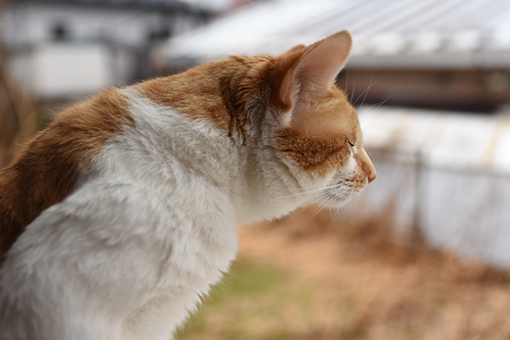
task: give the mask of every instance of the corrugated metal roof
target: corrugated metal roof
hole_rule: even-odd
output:
[[[159,51],[167,59],[192,58],[200,62],[221,59],[230,54],[278,54],[297,44],[311,43],[340,30],[347,29],[353,34],[355,42],[349,67],[363,67],[367,65],[374,67],[499,67],[510,68],[510,2],[506,0],[400,0],[392,1],[370,0],[359,1],[317,0],[275,0],[254,5],[217,21],[210,25],[171,40]]]
[[[126,9],[136,9],[146,11],[158,11],[182,13],[192,13],[206,11],[207,8],[203,6],[195,6],[189,3],[185,0],[17,0],[15,4],[26,3],[62,6],[65,5],[78,6],[91,8],[103,8]]]
[[[427,166],[433,168],[463,171],[477,171],[510,176],[510,114],[490,115],[480,115],[469,113],[458,113],[398,108],[379,108],[375,109],[367,108],[360,115],[365,134],[365,143],[368,148],[392,150],[401,155],[411,154],[419,156],[422,163]]]

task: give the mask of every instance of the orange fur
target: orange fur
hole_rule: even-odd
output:
[[[247,102],[254,97],[258,97],[259,104],[264,106],[268,104],[280,110],[286,110],[290,108],[279,99],[277,91],[270,90],[280,88],[282,80],[289,68],[300,57],[299,53],[294,52],[284,56],[285,58],[269,56],[233,56],[229,59],[210,63],[194,67],[183,73],[162,78],[158,78],[138,84],[134,87],[154,102],[164,106],[172,107],[190,118],[211,122],[221,129],[227,130],[231,133],[244,134],[246,129],[250,122],[247,112]]]
[[[331,136],[340,133],[347,136],[352,143],[359,137],[361,137],[361,131],[359,128],[358,115],[356,109],[351,105],[343,92],[335,86],[328,91],[325,96],[320,97],[309,95],[301,97],[294,110],[291,124],[293,128],[297,129],[306,134],[312,136]]]
[[[277,148],[284,155],[291,159],[304,170],[316,172],[323,176],[335,170],[344,165],[348,158],[349,151],[346,140],[339,137],[323,138],[307,136],[302,133],[298,130],[291,127],[286,127],[278,131],[276,135]]]
[[[204,120],[213,123],[219,128],[233,132],[242,133],[249,122],[244,104],[242,83],[251,67],[237,58],[205,64],[195,67],[183,73],[167,77],[153,79],[134,86],[144,95],[157,104],[173,108],[192,119]]]
[[[350,154],[351,145],[356,146],[359,152],[355,153],[355,158],[363,171],[370,178],[375,177],[375,169],[370,160],[363,149],[362,133],[359,124],[357,112],[348,101],[344,93],[336,87],[332,87],[325,97],[314,98],[313,96],[307,96],[296,104],[290,126],[278,131],[278,141],[277,145],[280,151],[287,154],[304,169],[324,175],[344,165]]]
[[[107,140],[132,122],[127,112],[126,100],[122,94],[115,90],[107,90],[95,96],[89,101],[74,106],[57,115],[54,122],[34,138],[14,163],[0,173],[0,256],[1,258],[23,231],[27,225],[45,209],[61,201],[70,194],[76,183],[78,170],[84,167],[94,155],[98,153]]]

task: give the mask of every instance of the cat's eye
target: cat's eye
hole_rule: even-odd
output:
[[[348,139],[348,144],[352,147],[356,146],[355,145],[354,143],[349,140]]]

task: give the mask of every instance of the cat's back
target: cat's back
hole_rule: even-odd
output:
[[[107,149],[119,159],[116,168],[120,171],[135,167],[144,168],[142,162],[157,162],[157,154],[163,152],[177,152],[180,159],[188,158],[188,164],[195,153],[201,153],[197,148],[210,144],[207,135],[218,142],[220,136],[238,134],[247,123],[247,117],[244,113],[239,85],[251,66],[239,60],[226,60],[196,67],[180,74],[146,81],[124,89],[110,89],[102,92],[88,101],[71,107],[56,115],[55,121],[33,139],[13,164],[0,173],[0,257],[4,255],[29,224],[46,209],[62,201],[76,189],[79,180],[92,162],[97,163],[98,156]],[[209,162],[215,157],[232,156],[234,151],[228,143],[220,147],[230,149],[222,155],[215,154],[204,161]],[[133,163],[137,160],[139,164],[122,163],[122,154],[125,160],[131,158]],[[114,162],[103,157],[104,161],[115,167]],[[169,143],[173,148],[164,149]],[[212,150],[219,150],[214,145]]]
[[[29,223],[48,207],[60,202],[71,193],[75,186],[80,170],[98,153],[109,138],[133,123],[128,111],[127,97],[117,90],[106,90],[85,103],[76,105],[58,114],[54,122],[41,132],[27,145],[22,153],[12,165],[0,172],[0,257],[6,252]]]

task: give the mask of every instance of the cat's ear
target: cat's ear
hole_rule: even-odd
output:
[[[293,104],[293,96],[296,90],[303,91],[307,91],[319,95],[326,92],[346,63],[352,47],[352,38],[349,32],[345,31],[341,31],[318,42],[305,48],[297,46],[285,53],[284,55],[300,53],[301,55],[297,60],[287,71],[284,77],[279,90],[279,98],[284,105],[291,108]]]
[[[295,53],[302,52],[303,52],[305,48],[306,50],[306,46],[301,44],[299,45],[297,45],[291,48],[286,52],[282,55],[291,55]]]

